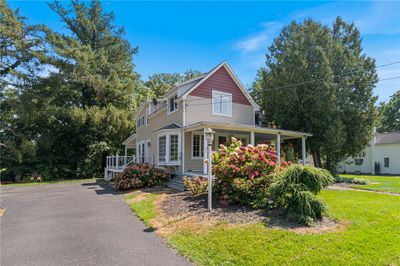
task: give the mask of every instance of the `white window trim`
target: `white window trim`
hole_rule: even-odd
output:
[[[178,99],[177,95],[173,95],[173,96],[168,98],[167,105],[167,115],[173,114],[174,113],[178,111],[179,107],[178,103]],[[174,98],[176,97],[176,99],[174,100],[176,104],[176,109],[172,111],[170,111],[170,100]]]
[[[144,150],[142,152],[144,153],[144,157],[146,157],[146,147],[145,140],[140,140],[142,141],[138,141],[136,144],[136,162],[139,163],[140,163],[141,155],[140,157],[139,149],[140,151],[139,146],[140,146],[144,144]]]
[[[168,130],[170,131],[165,131],[158,134],[157,135],[157,161],[158,165],[180,165],[181,159],[181,135],[180,130]],[[178,135],[178,160],[170,161],[170,135]],[[164,161],[160,161],[159,158],[159,138],[163,136],[166,136],[166,160]]]
[[[190,149],[191,155],[191,159],[194,160],[200,160],[204,159],[204,156],[199,156],[197,157],[193,156],[194,147],[193,143],[194,135],[200,135],[200,144],[201,142],[200,149],[200,153],[201,155],[201,150],[203,147],[203,155],[204,153],[204,140],[202,144],[201,141],[201,137],[202,135],[204,139],[204,133],[200,131],[198,132],[192,132],[191,135],[191,151]]]
[[[212,90],[212,106],[211,104],[212,111],[212,115],[217,116],[233,117],[232,116],[232,109],[233,95],[230,93],[228,93],[216,90]],[[229,112],[228,114],[218,113],[214,111],[215,100],[216,98],[216,94],[221,94],[224,96],[229,96],[231,100],[229,104]]]

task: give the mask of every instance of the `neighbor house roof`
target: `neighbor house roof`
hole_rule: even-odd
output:
[[[377,133],[376,136],[376,144],[393,144],[400,143],[400,132],[390,132],[388,133]]]

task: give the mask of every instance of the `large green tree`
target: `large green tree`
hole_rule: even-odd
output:
[[[138,101],[148,93],[134,69],[133,57],[137,52],[124,37],[124,29],[114,25],[114,15],[103,10],[101,2],[96,0],[88,2],[74,0],[68,4],[56,1],[48,5],[58,15],[66,30],[62,34],[45,28],[46,45],[49,49],[46,61],[52,66],[48,70],[48,75],[37,79],[30,87],[23,90],[15,97],[9,97],[8,106],[12,104],[17,127],[17,134],[22,133],[29,137],[30,142],[34,144],[37,160],[33,171],[37,171],[50,178],[88,177],[100,174],[106,153],[119,151],[121,143],[135,129],[132,116]]]
[[[274,122],[280,127],[297,130],[312,132],[314,136],[308,139],[308,147],[312,154],[316,165],[325,167],[333,171],[337,163],[348,156],[357,154],[366,146],[371,137],[376,111],[374,106],[376,99],[373,95],[373,89],[377,81],[374,60],[363,53],[360,33],[354,24],[348,24],[338,17],[332,27],[325,26],[309,18],[302,23],[293,22],[284,28],[269,48],[269,52],[266,56],[266,66],[259,71],[253,87],[253,94],[262,107],[265,114],[263,118],[265,123]]]
[[[34,82],[38,80],[40,71],[44,68],[47,59],[44,38],[43,26],[39,25],[32,25],[28,23],[26,18],[20,15],[18,10],[13,10],[7,5],[6,1],[0,0],[0,111],[0,150],[1,164],[0,169],[3,177],[6,175],[12,176],[17,182],[23,173],[33,168],[37,163],[37,156],[36,158],[37,147],[29,134],[22,129],[18,109],[23,104],[19,97],[25,90],[29,89]]]
[[[395,131],[400,132],[400,90],[396,92],[390,97],[390,98],[389,102],[385,103],[381,103],[378,109],[379,111],[377,130],[380,132],[391,132]]]
[[[5,0],[1,0],[0,3],[0,87],[2,91],[9,87],[17,88],[31,81],[37,77],[38,71],[42,70],[43,62],[46,57],[46,51],[43,40],[43,26],[39,25],[32,25],[27,23],[26,18],[20,15],[18,10],[12,10],[7,4]]]

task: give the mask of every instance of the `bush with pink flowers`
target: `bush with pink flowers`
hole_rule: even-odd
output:
[[[227,147],[221,144],[219,150],[213,154],[213,174],[217,179],[215,183],[215,192],[220,196],[226,199],[231,203],[239,203],[249,205],[255,207],[266,207],[268,203],[270,185],[275,181],[279,172],[284,169],[291,162],[282,161],[280,167],[278,163],[278,158],[275,151],[272,146],[263,144],[255,146],[250,145],[242,146],[242,143],[234,138],[232,138],[232,143]]]
[[[169,179],[169,175],[164,171],[151,165],[146,163],[140,164],[134,164],[130,165],[121,173],[114,178],[114,181],[116,189],[120,190],[133,188],[137,188],[148,187],[158,185],[164,185]]]

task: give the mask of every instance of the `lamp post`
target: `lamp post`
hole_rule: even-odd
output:
[[[208,183],[208,210],[211,211],[212,211],[212,160],[211,156],[212,152],[212,143],[214,138],[214,134],[215,132],[210,128],[208,128],[204,130],[205,137],[207,142],[207,155],[208,163],[207,167]]]

